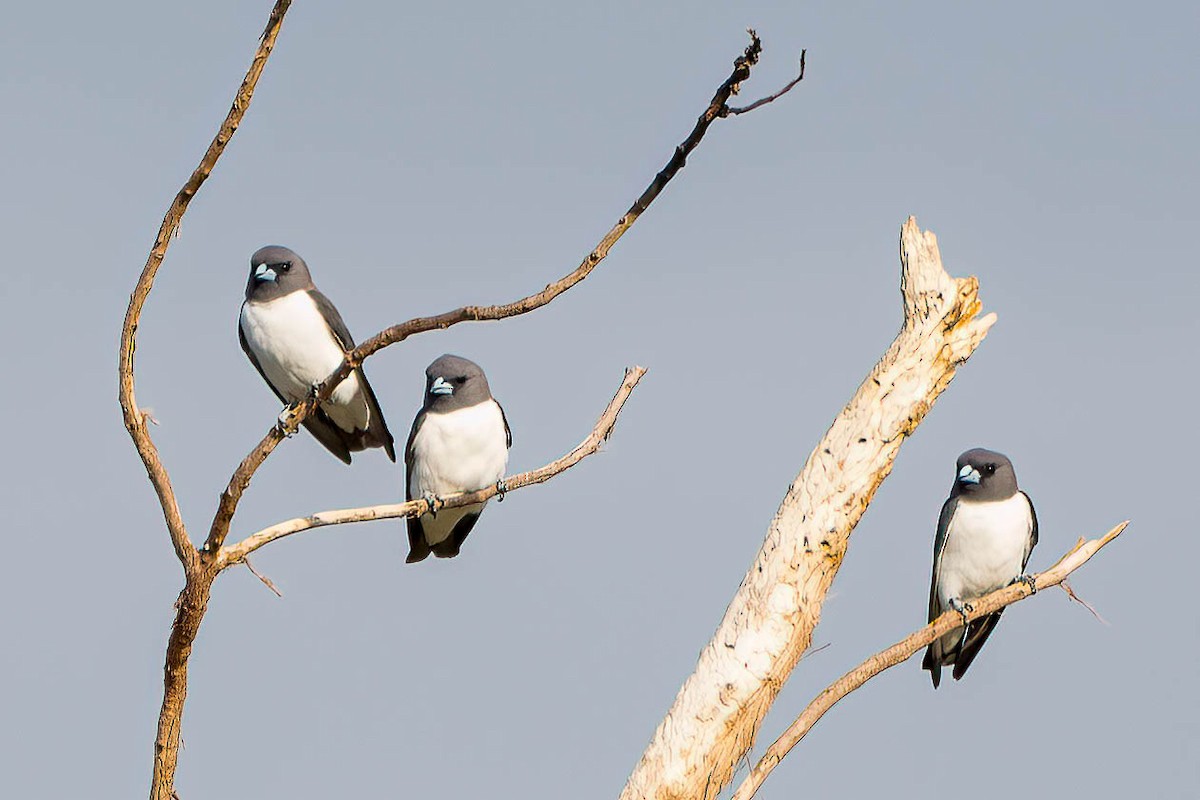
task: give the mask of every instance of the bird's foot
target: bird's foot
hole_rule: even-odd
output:
[[[1022,583],[1029,587],[1031,595],[1036,594],[1038,590],[1035,576],[1028,574],[1021,574],[1014,579],[1012,583]]]
[[[422,499],[427,503],[428,509],[428,513],[436,519],[438,507],[444,504],[444,501],[434,493],[430,492],[422,492]]]
[[[969,620],[968,613],[974,611],[974,607],[969,603],[962,602],[957,598],[951,598],[949,602],[950,608],[955,611],[962,617],[963,629],[962,641],[965,642],[967,636]]]
[[[290,438],[296,434],[297,430],[292,423],[292,418],[291,407],[287,406],[277,417],[277,422],[276,427],[285,438]]]
[[[507,486],[503,479],[496,481],[495,487],[497,494],[497,502],[503,502],[504,499],[508,490]]]

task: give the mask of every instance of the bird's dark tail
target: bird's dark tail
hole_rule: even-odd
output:
[[[935,690],[940,686],[941,670],[941,666],[940,659],[935,658],[933,644],[927,648],[922,664],[922,669],[929,671],[933,686]]]
[[[430,555],[431,551],[426,542],[418,518],[410,517],[406,519],[410,551],[406,559],[406,563],[415,563],[424,560]]]
[[[1003,609],[971,624],[964,642],[960,647],[954,663],[953,676],[955,680],[959,680],[965,673],[999,621],[1003,610]]]

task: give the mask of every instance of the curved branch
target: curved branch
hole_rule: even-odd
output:
[[[702,651],[694,674],[685,682],[624,788],[622,800],[653,798],[709,798],[718,795],[753,742],[764,716],[801,655],[808,649],[824,599],[845,554],[853,528],[890,470],[903,440],[915,429],[962,364],[982,341],[996,317],[992,314],[977,318],[981,307],[975,278],[954,279],[943,270],[935,238],[909,218],[901,232],[903,328],[817,446],[785,496],[770,525],[765,540],[710,643]]]
[[[218,571],[246,559],[249,554],[276,540],[306,530],[349,523],[414,516],[430,511],[427,500],[419,499],[409,502],[321,512],[275,524],[248,536],[236,544],[222,547],[217,560]],[[595,453],[611,434],[624,404],[647,370],[643,366],[628,367],[621,385],[598,420],[589,436],[567,454],[545,466],[503,479],[506,493],[527,486],[545,482]],[[437,509],[458,507],[483,502],[499,494],[495,485],[474,492],[453,494],[442,497]]]
[[[147,416],[137,405],[134,390],[134,359],[137,329],[142,311],[170,242],[189,204],[212,171],[240,123],[249,105],[259,78],[273,49],[285,14],[292,0],[278,0],[273,8],[255,55],[226,117],[197,167],[177,194],[165,215],[144,267],[131,296],[122,328],[119,356],[119,397],[125,425],[147,470],[148,476],[158,496],[174,549],[186,572],[190,574],[198,568],[198,555],[188,535],[169,476],[149,433]]]
[[[731,800],[750,800],[768,776],[787,754],[837,702],[878,674],[905,661],[940,637],[961,626],[961,618],[957,611],[948,611],[928,625],[868,659],[833,683],[814,699],[780,737],[774,742],[739,786]],[[1038,591],[1063,583],[1070,574],[1082,566],[1102,548],[1123,532],[1129,521],[1117,525],[1102,537],[1086,542],[1082,539],[1052,567],[1034,576]],[[1033,595],[1030,588],[1022,583],[1015,583],[971,602],[974,609],[967,616],[973,621]]]
[[[466,321],[494,321],[527,313],[546,305],[587,277],[686,163],[687,156],[699,145],[712,122],[729,115],[728,99],[739,91],[741,82],[747,79],[761,52],[761,39],[750,29],[751,43],[735,61],[730,75],[718,89],[688,136],[675,150],[668,162],[626,212],[573,271],[540,291],[508,304],[488,306],[466,306],[434,316],[417,318],[391,327],[366,340],[353,350],[312,396],[289,407],[284,428],[294,432],[303,419],[334,391],[339,383],[367,358],[380,350],[417,334],[446,328]],[[213,558],[223,544],[240,498],[256,471],[286,435],[280,425],[271,429],[236,469],[222,495],[203,550],[204,557]]]
[[[806,62],[806,50],[802,49],[799,60],[798,75],[779,90],[743,107],[728,107],[724,110],[727,115],[739,115],[751,112],[760,107],[771,103],[788,93],[804,78]]]

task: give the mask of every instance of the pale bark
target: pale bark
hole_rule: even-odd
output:
[[[901,283],[904,317],[902,330],[818,445],[785,496],[768,529],[766,539],[710,643],[702,651],[695,672],[687,679],[625,786],[621,800],[672,800],[716,797],[752,744],[765,714],[811,640],[825,596],[842,561],[854,526],[889,472],[903,440],[915,429],[958,369],[980,343],[995,319],[994,313],[981,317],[975,278],[954,279],[943,270],[935,237],[910,218],[901,231]]]

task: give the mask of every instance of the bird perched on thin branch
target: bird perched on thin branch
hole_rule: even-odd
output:
[[[936,534],[928,617],[930,623],[947,610],[954,610],[963,616],[964,625],[934,641],[927,649],[921,668],[929,670],[934,688],[939,686],[942,666],[953,666],[953,677],[960,680],[999,621],[1003,609],[967,624],[967,612],[972,610],[970,601],[1017,581],[1025,582],[1036,592],[1034,580],[1024,572],[1032,550],[1038,540],[1038,523],[1031,499],[1019,489],[1012,462],[1002,454],[984,449],[970,449],[958,457],[956,476],[949,498],[942,507]]]
[[[307,264],[298,254],[283,246],[266,246],[255,252],[251,258],[250,273],[239,318],[239,337],[242,349],[269,386],[284,403],[291,404],[307,396],[342,363],[345,354],[356,346],[337,308],[314,286]],[[303,420],[303,425],[321,444],[346,464],[351,464],[351,453],[379,446],[395,462],[394,440],[361,366],[338,385],[329,398]]]
[[[503,493],[503,477],[511,444],[511,433],[502,408],[492,396],[487,379],[482,369],[472,361],[453,355],[442,355],[427,367],[423,407],[414,420],[406,449],[406,500],[424,499],[434,507],[445,494],[475,491],[494,484]],[[446,509],[406,519],[410,548],[406,561],[412,563],[426,559],[430,553],[442,558],[455,557],[487,502]]]

